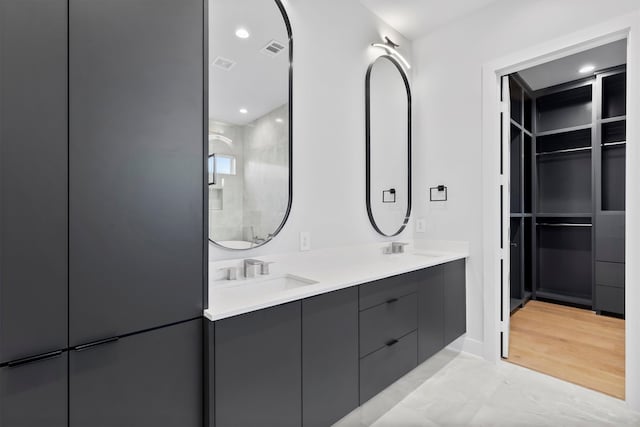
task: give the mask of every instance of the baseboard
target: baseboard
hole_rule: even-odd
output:
[[[484,359],[484,342],[470,338],[464,335],[459,338],[446,347],[451,350],[459,352],[463,352],[471,354]]]

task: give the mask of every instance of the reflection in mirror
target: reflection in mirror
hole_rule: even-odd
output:
[[[377,58],[369,67],[366,78],[366,105],[367,189],[367,209],[370,220],[375,230],[385,236],[394,236],[400,234],[406,226],[411,212],[411,96],[408,80],[402,67],[396,59],[388,55],[384,55]]]
[[[274,237],[283,226],[289,213],[291,200],[291,30],[285,11],[278,0],[209,0],[209,135],[208,139],[209,201],[209,239],[216,245],[230,249],[248,249],[262,245]]]

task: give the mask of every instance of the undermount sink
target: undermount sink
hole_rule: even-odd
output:
[[[253,279],[242,280],[226,283],[224,284],[225,292],[235,290],[246,292],[246,289],[253,288],[262,293],[279,292],[292,290],[319,283],[316,281],[295,275],[287,274],[280,275],[260,277]]]

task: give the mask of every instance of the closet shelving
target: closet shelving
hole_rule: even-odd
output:
[[[512,120],[511,125],[511,275],[512,311],[530,299],[542,299],[588,307],[600,312],[624,314],[624,198],[626,142],[626,75],[624,66],[602,72],[591,77],[533,92],[517,74],[510,78]]]
[[[532,194],[532,168],[534,164],[533,148],[533,98],[523,82],[515,75],[510,80],[511,104],[511,139],[510,144],[511,160],[511,217],[510,221],[511,239],[511,311],[524,305],[532,296],[533,270],[532,257],[534,216]]]

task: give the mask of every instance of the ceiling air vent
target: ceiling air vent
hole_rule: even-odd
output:
[[[232,60],[218,56],[213,62],[214,66],[223,70],[228,71],[232,69],[236,64],[236,62]]]
[[[265,54],[273,57],[278,55],[284,50],[286,46],[282,43],[275,40],[272,40],[260,51]]]

